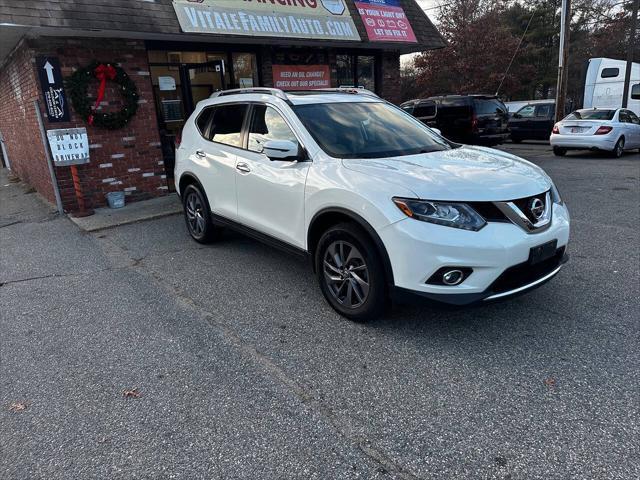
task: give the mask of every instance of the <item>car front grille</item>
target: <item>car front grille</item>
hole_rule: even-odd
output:
[[[511,291],[530,284],[542,278],[555,270],[564,262],[565,252],[565,246],[558,249],[553,257],[532,266],[528,261],[511,267],[504,271],[491,285],[488,290],[491,294],[496,294]]]
[[[552,213],[552,199],[550,190],[539,194],[508,201],[484,202],[467,202],[471,207],[488,222],[503,222],[512,223],[520,227],[528,233],[537,233],[543,231],[550,226]],[[537,202],[539,210],[539,216],[535,217],[533,209]]]

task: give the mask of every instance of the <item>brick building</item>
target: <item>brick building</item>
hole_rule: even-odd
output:
[[[399,59],[401,54],[443,47],[445,42],[414,0],[112,0],[93,2],[65,0],[22,1],[0,0],[0,139],[3,162],[50,201],[55,202],[55,192],[46,157],[47,142],[43,140],[42,130],[82,127],[87,130],[91,162],[77,167],[87,203],[92,207],[104,206],[108,191],[125,191],[129,201],[162,195],[173,188],[172,178],[174,142],[195,104],[220,89],[259,86],[301,89],[360,85],[395,103],[400,99]],[[92,126],[69,105],[68,119],[54,122],[47,115],[38,58],[55,59],[65,83],[74,72],[94,62],[119,65],[137,86],[138,110],[124,127],[112,130]],[[64,209],[70,212],[78,208],[69,166],[55,167],[56,181]],[[96,114],[118,112],[124,107],[117,82],[107,82],[103,101],[97,107]],[[89,85],[87,102],[95,102],[99,83],[97,79]],[[35,108],[41,111],[42,129]],[[64,95],[68,105],[68,85]]]

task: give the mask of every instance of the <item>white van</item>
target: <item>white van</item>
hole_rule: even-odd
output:
[[[626,61],[606,58],[591,58],[589,62],[586,77],[585,84],[583,108],[620,108],[622,103],[626,65]],[[632,65],[628,104],[627,108],[640,116],[640,63],[633,63]]]

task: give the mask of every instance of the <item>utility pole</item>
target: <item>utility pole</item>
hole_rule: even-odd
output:
[[[558,122],[565,116],[565,103],[567,87],[567,81],[568,77],[567,72],[568,68],[569,44],[570,21],[571,15],[571,0],[562,0],[561,24],[559,48],[558,77],[556,92],[556,104],[555,121]]]
[[[637,37],[637,25],[638,9],[640,0],[633,0],[633,6],[630,29],[625,76],[622,103],[621,108],[627,108],[628,104],[629,92],[633,59],[634,58],[635,48]]]

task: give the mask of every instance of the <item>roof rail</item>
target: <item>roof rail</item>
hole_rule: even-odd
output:
[[[363,95],[372,97],[376,98],[380,98],[378,95],[368,89],[352,87],[339,87],[335,88],[326,88],[306,90],[300,90],[287,92],[293,94],[313,94],[332,93],[355,94]]]
[[[247,88],[242,88],[226,90],[221,90],[213,93],[209,98],[214,98],[222,96],[241,94],[248,94],[257,93],[271,95],[275,96],[283,100],[287,101],[289,100],[286,94],[281,90],[273,88],[255,87],[251,87]]]

